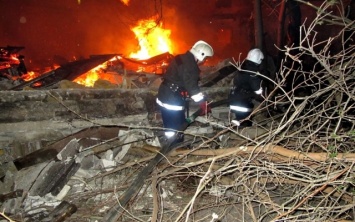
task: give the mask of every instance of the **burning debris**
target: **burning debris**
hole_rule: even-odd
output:
[[[107,189],[116,182],[116,176],[110,176],[118,167],[123,166],[142,152],[153,154],[159,151],[160,143],[157,131],[149,129],[135,129],[119,127],[109,127],[110,134],[105,126],[88,128],[59,140],[43,148],[8,163],[1,175],[4,187],[1,191],[2,208],[5,214],[15,219],[20,218],[30,221],[61,221],[75,213],[81,213],[81,197],[75,201],[77,194],[85,195],[89,192],[95,192],[96,179],[108,173]],[[22,76],[23,81],[8,89],[13,90],[22,90],[26,88],[39,89],[56,89],[60,87],[62,82],[67,81],[90,87],[96,86],[100,81],[104,80],[117,87],[123,86],[141,88],[156,86],[155,81],[159,83],[162,75],[173,57],[169,39],[170,31],[162,29],[160,22],[156,23],[156,17],[148,20],[142,20],[134,30],[140,45],[140,50],[126,58],[121,54],[94,55],[89,58],[67,63],[38,75]],[[214,67],[202,67],[202,83],[211,86],[220,82],[236,70],[235,66],[231,65],[230,60],[226,60]],[[213,133],[214,131],[211,125],[205,126],[202,120],[198,120],[202,125],[192,126],[186,131],[192,135],[204,135]],[[226,106],[225,109],[213,112],[218,116],[222,113],[226,116]],[[98,212],[107,212],[108,208],[104,206]],[[203,140],[191,138],[196,143],[201,143]],[[123,178],[127,176],[124,172],[118,176]],[[145,162],[153,157],[144,158]],[[99,198],[95,194],[92,200]],[[215,125],[225,124],[221,121]],[[104,134],[112,136],[107,139]],[[68,198],[74,200],[68,202]]]
[[[148,129],[136,129],[120,127],[103,127],[88,128],[59,140],[45,147],[6,164],[1,175],[3,187],[1,191],[2,208],[6,215],[11,215],[12,218],[24,218],[29,221],[61,221],[75,213],[79,213],[83,210],[80,206],[82,199],[78,198],[78,202],[68,201],[68,197],[74,200],[77,194],[85,195],[89,192],[96,192],[90,188],[95,187],[97,182],[95,178],[108,173],[107,182],[107,188],[114,184],[117,178],[109,176],[119,167],[123,166],[133,158],[139,158],[140,152],[145,152],[144,157],[148,154],[149,158],[145,158],[145,162],[152,158],[150,154],[157,152],[160,146],[157,130]],[[18,86],[17,91],[27,86],[39,89],[54,88],[56,84],[64,79],[73,81],[93,67],[99,66],[107,73],[113,73],[117,75],[125,69],[125,75],[137,78],[136,85],[139,89],[137,82],[143,83],[144,77],[150,81],[155,78],[160,79],[161,75],[172,56],[169,52],[144,60],[139,60],[123,57],[119,55],[110,55],[94,56],[90,59],[64,65],[49,73]],[[224,77],[228,76],[226,70],[233,72],[231,65],[227,60],[217,66],[204,69],[205,82],[213,85],[223,78],[216,80],[220,74]],[[191,126],[187,132],[192,135],[204,135],[214,133],[212,127],[203,125],[203,121],[199,120],[202,125]],[[225,110],[213,111],[218,117],[222,113],[226,117],[228,108],[224,106]],[[108,209],[102,207],[99,211],[105,213]],[[132,71],[139,67],[140,72]],[[125,173],[119,177],[126,177]],[[107,63],[103,67],[101,63]],[[221,122],[215,125],[225,124]],[[201,143],[201,139],[195,141]],[[94,199],[99,197],[94,195]]]
[[[43,88],[47,88],[57,83],[62,80],[67,80],[71,81],[83,74],[89,71],[95,67],[112,58],[115,55],[104,55],[90,58],[85,60],[79,60],[60,67],[47,73],[45,73],[34,79],[11,88],[11,90],[16,90],[23,89],[23,87],[28,86],[32,88],[38,89]]]
[[[25,47],[12,47],[10,46],[1,48],[0,73],[2,77],[6,77],[10,82],[11,86],[6,86],[1,88],[13,90],[20,90],[26,87],[37,89],[46,89],[58,87],[57,83],[63,80],[72,81],[87,87],[93,87],[97,80],[105,80],[115,85],[119,85],[127,81],[131,82],[132,79],[127,80],[128,76],[132,77],[132,73],[144,79],[163,73],[172,56],[173,50],[170,38],[171,31],[162,27],[162,21],[159,20],[159,16],[156,15],[148,19],[143,19],[137,22],[131,29],[134,33],[138,42],[138,48],[136,52],[132,52],[128,57],[121,54],[99,55],[90,56],[90,58],[70,62],[66,64],[56,65],[52,65],[55,67],[42,73],[32,72],[27,72],[24,62],[24,57],[17,54],[21,50]],[[133,75],[133,81],[136,80]]]
[[[6,47],[0,47],[0,78],[15,79],[16,79],[22,76],[27,73],[27,69],[24,60],[25,57],[22,55],[18,53],[26,47],[18,46],[8,46]]]
[[[21,118],[29,122],[32,127],[42,120],[27,118],[26,113],[36,111],[47,114],[48,99],[62,110],[51,108],[52,113],[64,114],[65,124],[72,126],[69,131],[85,122],[88,128],[55,141],[27,155],[4,163],[0,172],[0,198],[2,209],[0,215],[7,220],[38,221],[96,221],[104,219],[109,222],[118,221],[180,221],[185,220],[214,221],[218,220],[231,221],[282,221],[286,220],[299,221],[354,221],[354,121],[354,77],[354,46],[344,47],[332,57],[328,54],[329,42],[323,47],[325,51],[317,53],[318,42],[309,42],[306,34],[303,47],[285,48],[286,63],[281,64],[280,79],[273,79],[276,88],[253,111],[253,125],[245,128],[232,127],[228,107],[215,107],[209,115],[197,117],[185,132],[186,140],[168,155],[161,156],[165,151],[159,144],[159,128],[147,121],[148,115],[140,115],[145,121],[137,122],[137,116],[127,125],[122,124],[123,115],[130,115],[139,109],[147,111],[147,102],[155,103],[152,94],[147,95],[149,90],[141,90],[141,95],[132,91],[115,94],[110,90],[104,90],[87,96],[94,98],[94,102],[83,101],[89,93],[75,94],[78,101],[64,100],[74,92],[58,90],[54,93],[38,90],[31,94],[16,92],[4,99],[4,114],[1,119],[7,126]],[[37,82],[44,88],[55,88],[59,82],[64,80],[77,81],[91,79],[92,75],[84,72],[91,68],[93,75],[110,74],[122,77],[122,84],[129,82],[139,87],[145,87],[150,77],[159,78],[159,70],[163,70],[171,54],[167,53],[145,60],[126,58],[119,55],[103,55],[76,63],[64,65],[40,79],[35,79],[29,86],[34,87]],[[203,67],[202,86],[207,86],[230,85],[229,76],[237,68],[224,60],[220,65],[210,68]],[[295,76],[307,78],[296,84],[298,89],[312,87],[312,95],[296,94],[294,90],[284,91],[285,80]],[[298,59],[309,55],[314,56],[316,69],[299,69],[304,64]],[[45,124],[54,125],[61,116],[48,115]],[[323,16],[329,13],[322,9],[314,24],[324,24]],[[15,118],[4,118],[6,112],[20,110]],[[112,121],[111,113],[116,112],[122,114],[117,122]],[[126,191],[135,193],[124,202],[120,202]],[[164,159],[159,165],[149,160],[156,157]],[[303,27],[306,33],[311,33],[316,29]],[[126,102],[109,100],[114,95],[116,100],[126,100]],[[21,133],[16,133],[24,137],[25,133],[21,125]],[[137,184],[144,188],[131,190]],[[97,66],[99,58],[105,61]],[[90,112],[81,108],[90,106]],[[211,99],[216,98],[206,90]],[[77,118],[83,121],[76,125]],[[298,51],[294,56],[290,51]]]
[[[35,89],[52,89],[59,88],[59,82],[65,80],[71,81],[87,87],[93,87],[98,80],[105,80],[114,85],[118,86],[123,84],[127,84],[127,80],[138,88],[144,87],[148,87],[150,83],[161,77],[170,61],[174,57],[169,53],[163,53],[148,59],[141,60],[122,56],[121,54],[97,55],[93,55],[89,58],[67,63],[55,69],[36,76],[37,75],[32,75],[33,79],[28,75],[22,75],[17,78],[23,80],[8,90],[21,90],[27,87]],[[215,84],[235,71],[236,67],[230,64],[232,60],[228,59],[218,64],[214,67],[207,67],[203,68],[202,83],[202,87],[211,86]]]
[[[138,79],[140,83],[145,83],[144,79],[151,79],[155,76],[163,73],[172,56],[170,53],[164,53],[145,60],[140,60],[124,57],[118,54],[108,55],[94,55],[89,58],[68,63],[48,72],[39,75],[39,76],[27,81],[23,81],[19,84],[9,89],[12,90],[20,90],[26,87],[30,87],[34,89],[41,89],[58,88],[57,82],[58,83],[63,80],[67,80],[75,82],[84,86],[92,87],[98,79],[106,80],[115,85],[123,84],[124,78],[131,78],[133,81]]]
[[[167,52],[172,53],[172,44],[170,38],[171,31],[166,29],[162,28],[162,22],[158,20],[159,16],[153,16],[152,18],[144,20],[140,20],[136,26],[130,29],[135,33],[136,38],[138,41],[140,49],[137,53],[131,53],[129,57],[139,59],[148,59],[154,55],[158,55]]]
[[[151,79],[163,73],[172,56],[168,53],[165,53],[146,60],[137,60],[123,57],[120,55],[101,55],[91,56],[89,59],[72,62],[62,66],[54,70],[44,74],[30,81],[24,83],[12,88],[12,90],[19,90],[26,86],[37,89],[52,88],[56,88],[59,81],[66,80],[72,81],[88,87],[94,86],[95,82],[100,79],[109,81],[111,83],[117,86],[123,83],[126,77],[133,81],[137,81],[143,83],[145,83],[144,79]]]

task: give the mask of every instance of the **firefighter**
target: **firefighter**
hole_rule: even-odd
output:
[[[165,140],[166,140],[172,137],[177,133],[175,142],[183,142],[183,133],[177,131],[184,131],[183,127],[187,121],[185,116],[187,100],[190,99],[199,104],[203,109],[201,115],[204,115],[208,106],[206,105],[205,96],[200,90],[198,84],[200,72],[199,65],[203,64],[208,57],[212,57],[214,53],[212,47],[204,41],[200,40],[195,43],[190,50],[183,54],[176,55],[169,64],[166,71],[163,76],[163,80],[159,88],[156,101],[159,106],[161,112],[163,124],[165,129],[164,134]]]
[[[252,123],[250,115],[252,113],[254,106],[252,100],[256,98],[259,100],[262,96],[261,78],[255,73],[261,71],[261,66],[264,56],[261,50],[256,47],[248,52],[247,58],[243,63],[240,71],[236,71],[232,88],[229,95],[229,104],[231,113],[234,113],[235,117],[231,122],[232,124],[238,126],[239,128],[252,126]]]

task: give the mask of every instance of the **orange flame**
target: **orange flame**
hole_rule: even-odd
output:
[[[172,44],[170,38],[171,31],[167,29],[162,28],[162,22],[157,23],[155,16],[151,18],[146,20],[139,20],[138,25],[130,29],[135,33],[136,39],[138,39],[140,50],[135,53],[131,53],[129,57],[139,59],[147,59],[153,56],[168,52],[172,53]]]
[[[40,74],[38,73],[33,72],[35,71],[31,71],[27,72],[27,74],[23,75],[22,78],[24,81],[29,81],[40,76]]]
[[[109,64],[117,60],[116,56],[115,58],[112,59],[102,64],[97,66],[86,73],[81,75],[72,81],[88,87],[93,87],[95,83],[98,79],[101,79],[106,80],[114,84],[118,84],[122,83],[122,78],[119,74],[115,72],[111,72],[107,71],[108,65]]]
[[[153,56],[168,52],[172,54],[172,44],[170,38],[171,31],[167,29],[162,28],[162,22],[158,23],[156,21],[156,16],[146,20],[140,20],[136,26],[130,29],[134,32],[139,43],[140,49],[138,52],[132,53],[128,57],[139,59],[147,59]],[[86,73],[80,76],[73,81],[83,85],[92,87],[98,79],[104,79],[114,83],[118,84],[122,82],[122,76],[113,75],[113,73],[102,72],[106,69],[107,63],[98,66]],[[120,0],[126,4],[128,4],[129,0]]]
[[[99,79],[100,71],[106,68],[106,63],[104,63],[92,69],[86,73],[80,76],[72,81],[82,85],[91,87],[94,86],[95,82]]]
[[[168,52],[172,54],[173,50],[172,43],[170,39],[171,30],[162,28],[162,22],[157,22],[157,17],[155,16],[149,19],[138,21],[137,25],[131,29],[135,34],[137,41],[138,39],[140,50],[130,54],[129,57],[142,60],[147,59],[154,56]],[[119,84],[123,82],[122,77],[119,73],[115,72],[107,72],[107,64],[118,59],[116,58],[109,61],[98,66],[86,73],[80,76],[72,81],[88,87],[92,87],[98,79],[106,80],[114,84]],[[35,73],[30,72],[25,80],[27,81],[36,77]],[[128,6],[129,0],[120,0]]]
[[[82,85],[90,87],[94,86],[94,84],[99,78],[99,76],[97,72],[99,68],[97,67],[94,69],[93,69],[86,73],[80,76],[72,81]]]
[[[121,2],[128,6],[130,0],[121,0]]]

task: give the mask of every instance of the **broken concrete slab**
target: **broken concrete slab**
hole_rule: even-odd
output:
[[[83,169],[79,168],[77,172],[73,175],[73,177],[83,179],[87,179],[91,178],[95,176],[101,172],[102,172],[102,168],[101,159],[100,161],[100,165],[101,169]]]
[[[230,111],[229,106],[219,106],[221,107],[216,107],[212,109],[211,110],[211,114],[214,118],[221,119],[229,119],[230,113]]]
[[[57,195],[64,186],[65,184],[70,178],[79,169],[80,165],[74,161],[76,160],[69,160],[71,161],[59,162],[51,161],[42,171],[38,176],[29,191],[29,194],[33,196],[43,196],[50,192],[54,195]]]
[[[17,197],[15,198],[9,199],[4,202],[3,203],[1,206],[1,211],[5,213],[5,214],[12,215],[17,214],[17,210],[18,212],[20,208],[21,210],[22,200],[23,202],[23,197]]]
[[[12,191],[14,185],[14,181],[17,173],[17,171],[16,167],[12,161],[0,165],[1,166],[0,170],[1,174],[0,177],[2,180],[1,182],[0,180],[1,185],[0,190],[0,194],[10,192]]]
[[[49,213],[49,209],[57,207],[61,202],[61,201],[56,199],[54,195],[48,194],[42,197],[38,196],[31,196],[29,195],[23,202],[21,210],[27,213],[25,214],[27,215],[22,215],[28,217],[26,218],[31,218],[30,221],[42,221],[42,219],[47,217]],[[17,209],[19,211],[20,211],[18,207]]]
[[[110,171],[116,167],[117,166],[117,162],[115,160],[111,160],[101,159],[101,163],[103,167],[104,170],[106,171]]]
[[[14,190],[18,189],[23,190],[27,192],[30,190],[33,184],[36,180],[45,167],[51,166],[54,162],[55,161],[47,161],[30,167],[19,170],[17,174],[16,174]]]
[[[74,159],[75,155],[79,153],[79,151],[80,147],[81,147],[79,143],[79,139],[78,139],[74,138],[76,139],[71,140],[56,156],[58,160],[63,161],[68,161],[72,159]]]
[[[86,170],[93,169],[100,169],[98,168],[102,165],[100,165],[100,159],[95,155],[87,155],[89,156],[85,156],[80,162],[81,166],[80,169]]]
[[[84,138],[90,138],[92,142],[92,140],[96,139],[96,144],[109,139],[116,137],[119,131],[123,127],[114,127],[96,126],[94,127],[92,126],[79,131],[78,132],[74,130],[69,136],[62,137],[57,141],[41,149],[39,149],[22,157],[16,159],[14,162],[17,168],[20,169],[43,162],[48,161],[54,159],[59,152],[73,139],[80,139],[79,143],[83,146],[89,146],[87,142],[85,142]]]
[[[121,126],[148,126],[153,124],[162,125],[155,99],[157,94],[157,89],[146,88],[144,89],[70,89],[23,91],[0,91],[0,103],[4,111],[0,113],[0,146],[9,148],[19,150],[14,158],[19,158],[39,149],[43,148],[61,139],[87,128],[99,126],[106,126],[110,127]],[[210,99],[216,101],[226,97],[228,95],[229,87],[220,87],[203,89]],[[198,106],[197,104],[191,104],[191,108]],[[23,161],[24,165],[28,166],[28,161]],[[57,154],[53,152],[54,157]]]
[[[211,127],[213,126],[207,126],[203,127],[199,126],[191,126],[185,130],[184,133],[186,134],[197,135],[201,135],[210,134],[214,132],[213,128]]]

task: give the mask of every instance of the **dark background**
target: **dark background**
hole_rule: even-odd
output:
[[[139,20],[148,19],[158,14],[163,22],[163,27],[171,30],[171,39],[173,43],[173,54],[185,52],[198,40],[202,39],[208,42],[213,46],[215,53],[213,61],[217,62],[227,58],[233,57],[237,60],[244,59],[248,50],[254,46],[254,38],[253,1],[245,0],[130,0],[129,5],[125,5],[119,0],[64,0],[0,0],[0,13],[1,19],[0,46],[22,46],[26,48],[19,53],[25,56],[25,62],[29,70],[40,67],[49,66],[62,61],[71,61],[97,54],[104,54],[119,53],[127,56],[132,52],[138,51],[138,42],[130,28],[136,25]],[[279,2],[264,0],[263,5],[263,13],[266,51],[273,55],[277,55],[276,42]],[[310,22],[315,16],[314,10],[307,6],[302,6],[302,21]],[[319,35],[331,33],[332,27],[325,26],[326,32],[320,31]],[[320,5],[323,1],[312,1],[313,4]],[[340,11],[336,6],[331,10]]]
[[[25,55],[26,66],[31,67],[52,65],[56,61],[77,59],[94,54],[100,54],[121,53],[125,55],[138,50],[138,42],[129,27],[135,26],[140,19],[147,19],[157,14],[161,16],[164,28],[170,29],[174,47],[173,54],[184,52],[190,48],[192,44],[198,40],[202,39],[210,43],[214,48],[219,59],[227,58],[233,54],[239,55],[237,47],[229,48],[229,53],[226,52],[218,41],[218,25],[212,21],[215,8],[215,1],[206,1],[202,0],[188,1],[164,0],[160,1],[146,0],[131,0],[128,6],[123,4],[120,0],[81,0],[80,3],[76,0],[0,0],[0,13],[1,19],[0,46],[22,46],[26,48],[19,53]]]

